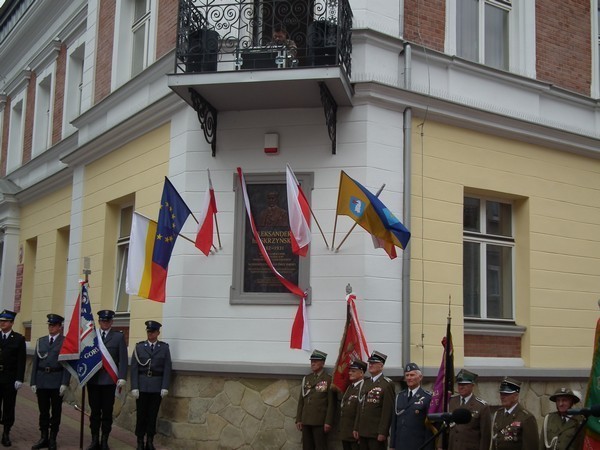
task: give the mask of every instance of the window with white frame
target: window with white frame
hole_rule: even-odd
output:
[[[117,243],[117,275],[115,301],[115,312],[129,312],[129,294],[126,293],[126,277],[130,237],[133,212],[133,206],[125,206],[120,209],[119,228]]]
[[[465,318],[514,320],[513,298],[513,262],[515,242],[513,232],[513,208],[511,202],[472,196],[464,196],[463,233],[463,305]]]
[[[53,78],[51,70],[47,70],[39,74],[36,89],[34,116],[33,132],[32,151],[34,157],[48,149],[51,143],[52,121]]]
[[[67,50],[68,54],[66,70],[65,89],[63,131],[64,136],[71,134],[77,130],[70,123],[81,114],[82,108],[82,98],[84,65],[85,47],[85,43],[78,43]]]
[[[513,3],[509,0],[456,0],[456,54],[461,57],[493,67],[505,70],[509,70],[509,17]]]
[[[118,14],[115,24],[115,39],[114,52],[115,64],[113,64],[113,88],[118,87],[137,75],[154,61],[156,26],[157,0],[117,0],[117,8]]]
[[[10,110],[10,120],[8,141],[7,164],[7,173],[19,167],[22,162],[24,131],[25,105],[25,91],[12,98]]]

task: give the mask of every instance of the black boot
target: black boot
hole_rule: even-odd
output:
[[[43,430],[42,432],[41,430],[41,437],[39,441],[31,447],[32,450],[39,449],[47,448],[49,445],[48,435],[48,431],[47,430]]]
[[[137,439],[137,443],[136,450],[145,450],[144,444],[144,440],[143,436],[141,437],[138,436]]]
[[[58,432],[56,431],[51,431],[50,434],[49,442],[48,447],[49,450],[57,450],[57,443],[56,441]]]
[[[148,434],[147,438],[145,450],[156,450],[154,445],[153,442],[153,436],[149,435]]]
[[[4,427],[4,429],[1,440],[1,444],[5,447],[10,447],[12,444],[9,434],[10,432],[10,428]]]
[[[91,443],[90,444],[87,448],[87,450],[100,450],[100,448],[99,435],[97,434],[92,433]]]
[[[101,442],[100,449],[103,450],[110,450],[110,448],[108,444],[108,439],[109,435],[107,434],[103,434],[101,438]]]

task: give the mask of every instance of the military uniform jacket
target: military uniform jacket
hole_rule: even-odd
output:
[[[153,393],[160,393],[161,389],[168,389],[170,383],[172,366],[169,346],[166,342],[156,341],[154,351],[150,351],[150,344],[146,341],[142,341],[137,343],[131,358],[131,389],[137,389],[142,392]]]
[[[491,415],[489,406],[484,400],[480,399],[472,394],[465,406],[460,404],[461,395],[451,396],[449,403],[449,411],[451,412],[459,408],[468,409],[471,413],[471,421],[466,424],[456,424],[451,427],[449,437],[449,450],[489,450],[490,446],[491,432]]]
[[[340,439],[344,441],[355,441],[352,432],[353,432],[361,397],[364,395],[363,389],[364,379],[349,385],[344,394],[338,394],[341,396],[340,405],[340,418],[339,427]]]
[[[297,410],[296,421],[305,425],[314,426],[327,424],[332,426],[335,406],[335,394],[331,387],[332,377],[324,371],[318,374],[312,373],[304,377],[302,382],[300,396]]]
[[[60,334],[55,337],[54,343],[50,345],[48,335],[40,337],[37,342],[32,365],[30,385],[35,386],[39,389],[59,389],[61,385],[69,385],[70,373],[58,360],[59,353],[64,340],[64,335]]]
[[[408,397],[409,390],[404,390],[397,395],[395,403],[395,407],[391,430],[392,433],[390,447],[403,450],[418,450],[427,440],[433,436],[432,432],[425,424],[426,419],[432,397],[430,393],[419,387],[410,400]],[[432,440],[425,450],[433,450],[435,444]]]
[[[523,408],[519,403],[511,413],[505,416],[504,408],[501,408],[494,413],[492,424],[492,435],[491,450],[533,450],[538,448],[539,444],[539,438],[537,424],[535,417],[528,411]]]
[[[370,438],[375,438],[380,434],[388,437],[393,414],[395,391],[393,383],[390,379],[381,375],[375,382],[371,378],[365,379],[363,387],[363,395],[358,412],[354,429],[358,431],[360,436]]]
[[[12,330],[4,342],[0,339],[0,384],[14,384],[16,380],[23,382],[25,374],[26,354],[26,346],[24,336]]]
[[[540,443],[539,450],[545,450],[549,449],[556,450],[565,450],[567,446],[577,431],[580,425],[584,420],[582,416],[571,416],[567,422],[563,423],[561,418],[557,411],[549,414],[545,417],[540,438]],[[584,430],[581,430],[574,441],[569,448],[573,450],[582,448],[585,434]]]
[[[111,330],[107,333],[104,344],[117,366],[117,379],[126,379],[128,364],[128,360],[127,349],[124,336],[122,332]],[[108,373],[103,367],[90,379],[89,384],[100,385],[114,385],[115,383]],[[100,328],[97,332],[98,339],[102,339]]]

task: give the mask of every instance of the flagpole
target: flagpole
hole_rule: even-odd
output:
[[[84,431],[85,409],[86,384],[83,384],[82,389],[81,405],[80,424],[80,437],[79,442],[80,450],[83,450],[84,440]],[[84,276],[85,284],[88,284],[91,271],[89,258],[84,258],[84,267],[83,272]],[[80,297],[83,301],[83,285],[81,285]],[[78,304],[80,305],[79,318],[81,318],[81,309],[82,301]]]
[[[342,241],[339,245],[335,250],[336,254],[339,250],[339,249],[355,228],[358,224],[358,222],[355,222]],[[380,188],[374,196],[379,197],[380,194],[386,185],[385,182]],[[337,219],[337,214],[336,216],[336,221]],[[335,229],[334,231],[334,236],[335,234]]]
[[[329,246],[323,231],[318,220],[317,219],[311,206],[311,205],[307,202],[308,207],[311,214],[323,238],[326,245],[326,248],[329,249]],[[292,175],[297,186],[300,186],[300,184],[294,172],[289,164],[285,165],[289,168]]]

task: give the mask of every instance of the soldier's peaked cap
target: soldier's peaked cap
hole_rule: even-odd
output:
[[[115,316],[115,312],[111,310],[101,310],[97,312],[98,315],[100,320],[111,320]]]
[[[64,318],[61,316],[57,314],[54,314],[50,313],[52,314],[47,314],[47,324],[55,325],[57,324],[61,324],[64,322]]]
[[[499,391],[501,393],[509,394],[516,393],[520,392],[521,383],[520,382],[509,377],[506,377],[501,381]]]
[[[459,384],[473,384],[477,381],[478,375],[465,369],[461,369],[458,373],[456,377],[456,382]]]
[[[361,360],[357,359],[352,361],[349,367],[351,369],[356,369],[366,372],[367,368],[367,363]]]
[[[152,320],[149,320],[145,322],[147,332],[148,331],[156,331],[161,329],[162,324],[156,321]]]
[[[0,312],[0,320],[5,320],[14,321],[15,318],[17,314],[18,313],[5,309]]]
[[[387,359],[387,355],[377,351],[373,351],[371,355],[368,359],[369,364],[370,363],[380,363],[385,364],[385,363]]]
[[[325,361],[327,356],[327,353],[315,349],[312,353],[310,357],[310,360],[314,360]]]

